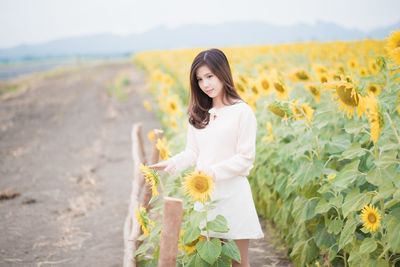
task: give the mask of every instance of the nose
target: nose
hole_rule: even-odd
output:
[[[203,82],[203,87],[207,88],[207,86],[208,88],[210,84],[208,80],[206,79],[204,79]]]

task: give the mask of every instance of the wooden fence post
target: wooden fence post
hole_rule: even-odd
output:
[[[141,131],[141,123],[135,123],[132,128],[131,136],[132,142],[133,175],[132,188],[128,213],[124,225],[124,256],[123,267],[137,267],[134,253],[141,243],[137,239],[141,234],[140,226],[135,217],[135,212],[142,204],[148,211],[151,197],[151,189],[145,182],[143,175],[140,170],[140,164],[146,164],[147,161]],[[183,214],[183,202],[179,199],[168,197],[164,197],[164,212],[162,222],[162,230],[160,240],[160,255],[158,265],[160,267],[175,267],[178,248],[179,237]],[[156,143],[154,143],[152,156],[149,162],[154,163],[159,162],[159,152],[156,147]],[[155,142],[162,137],[164,131],[155,129]]]
[[[158,267],[176,267],[176,259],[178,248],[178,244],[181,225],[182,221],[183,211],[183,204],[182,200],[175,198],[168,197],[164,197],[164,212],[163,216],[160,243],[160,255],[158,265]]]

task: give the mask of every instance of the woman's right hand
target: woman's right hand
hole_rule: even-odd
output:
[[[148,165],[148,167],[158,171],[164,171],[170,173],[172,173],[171,172],[173,168],[173,164],[167,160],[150,165]]]

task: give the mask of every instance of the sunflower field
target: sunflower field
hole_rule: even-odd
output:
[[[290,256],[296,266],[395,266],[400,264],[400,30],[389,35],[386,40],[366,40],[354,42],[309,43],[263,46],[223,48],[230,62],[237,91],[253,109],[257,117],[258,125],[256,162],[249,177],[258,213],[265,218],[273,221],[289,249]],[[147,74],[150,97],[143,103],[146,109],[154,112],[162,123],[165,133],[165,139],[159,140],[157,145],[164,158],[183,150],[186,131],[190,65],[193,59],[202,49],[142,52],[134,56],[134,62]],[[200,227],[186,227],[190,220],[198,222],[203,215],[191,210],[192,199],[180,191],[188,174],[178,177],[169,177],[166,193],[172,195],[180,195],[187,198],[182,239],[179,251],[181,266],[211,266],[219,261],[220,266],[229,266],[229,260],[237,258],[237,250],[231,241],[199,240]],[[154,260],[157,254],[156,241],[160,226],[152,222],[146,223],[141,224],[153,228],[154,233],[141,236],[143,243],[137,254],[144,262]],[[224,230],[226,223],[222,217],[210,224],[214,230]],[[201,251],[204,245],[217,248],[218,255],[207,255]],[[142,211],[140,218],[147,218],[152,215]],[[148,138],[155,138],[150,131]]]

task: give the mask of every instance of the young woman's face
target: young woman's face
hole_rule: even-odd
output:
[[[200,67],[199,68],[196,73],[196,77],[198,82],[198,84],[202,91],[210,97],[212,98],[219,97],[217,98],[222,97],[223,85],[223,83],[219,80],[217,76],[212,73],[208,66],[204,65]]]

